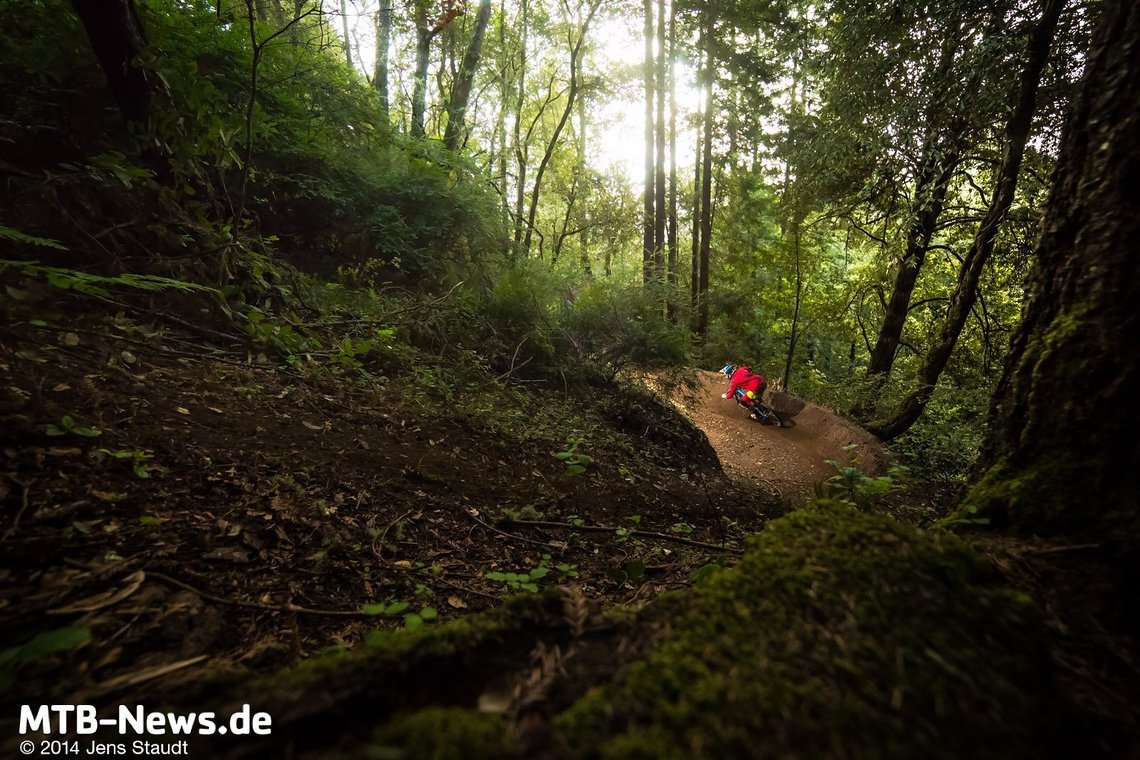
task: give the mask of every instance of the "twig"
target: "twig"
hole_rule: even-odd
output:
[[[380,317],[369,319],[355,319],[326,322],[300,323],[298,327],[313,328],[327,328],[384,324],[390,322],[395,317],[410,312],[439,305],[446,301],[465,281],[460,281],[445,294],[433,300],[415,304],[388,313]]]
[[[489,530],[505,537],[524,542],[555,549],[562,549],[564,547],[547,542],[540,541],[504,531],[482,520],[467,510],[460,510],[472,520],[481,526]]]
[[[292,604],[278,605],[271,605],[259,602],[229,599],[204,592],[188,584],[159,572],[147,571],[148,578],[157,579],[192,592],[204,599],[221,604],[277,612],[284,612],[332,617],[345,617],[372,618],[377,617],[359,610],[321,610],[304,607]]]
[[[619,530],[625,530],[628,535],[634,535],[668,541],[716,551],[725,551],[737,554],[742,554],[744,550],[704,542],[668,534],[636,529],[628,529],[604,526],[579,525],[557,522],[507,519],[502,522],[509,524],[554,529],[564,529],[585,532],[598,532],[615,533]]]
[[[519,352],[526,341],[528,337],[524,336],[517,346],[512,357],[510,368],[504,373],[496,377],[496,381],[509,380],[516,368],[516,363]],[[530,362],[533,356],[523,362],[523,366]]]
[[[1038,556],[1066,552],[1101,548],[1101,544],[1097,543],[1088,543],[1084,544],[1079,544],[1051,547],[1025,552],[1022,556]]]

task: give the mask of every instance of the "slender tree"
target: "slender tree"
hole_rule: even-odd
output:
[[[668,258],[668,302],[667,309],[670,320],[676,322],[678,309],[674,298],[678,277],[678,219],[677,158],[676,49],[676,10],[673,0],[670,1],[670,24],[668,48],[669,62],[668,66],[669,118],[669,202],[667,236]]]
[[[705,101],[703,119],[700,215],[700,240],[696,321],[694,331],[696,335],[703,339],[707,332],[709,316],[708,294],[713,214],[712,191],[712,153],[714,122],[714,81],[715,77],[714,40],[714,26],[713,15],[710,10],[706,10],[707,19],[703,37],[705,45],[704,86]]]
[[[340,0],[340,13],[342,25],[343,46],[346,62],[349,68],[353,67],[352,49],[349,22],[348,19],[347,0]]]
[[[656,282],[665,282],[665,271],[664,251],[666,242],[666,171],[665,166],[666,144],[666,131],[665,114],[667,58],[665,44],[665,0],[657,0],[656,57],[655,65],[656,75],[654,90],[655,104],[655,154],[654,219],[654,274]]]
[[[484,36],[491,14],[491,0],[481,0],[470,40],[457,76],[448,105],[448,121],[444,138],[445,146],[451,150],[457,150],[464,135],[466,115],[473,82],[481,59]]]
[[[886,305],[882,323],[870,356],[867,372],[869,378],[882,378],[889,374],[894,362],[914,291],[930,242],[942,213],[950,182],[957,168],[958,156],[955,150],[947,151],[942,143],[946,136],[938,124],[939,114],[931,112],[928,116],[913,190],[912,217],[903,255],[899,261],[890,297]],[[952,24],[954,28],[943,44],[935,77],[936,81],[947,82],[959,47],[960,25]],[[856,411],[861,415],[869,412],[867,408]]]
[[[653,12],[653,0],[643,0],[644,26],[644,83],[645,105],[644,140],[643,220],[643,282],[648,285],[653,281],[654,271],[656,232],[655,209],[655,167],[654,92],[653,41],[654,35]]]
[[[1065,0],[1045,0],[1043,12],[1029,39],[1026,62],[1021,72],[1016,103],[1006,126],[1005,152],[990,206],[978,228],[972,244],[962,263],[957,284],[939,333],[919,367],[916,386],[890,418],[871,423],[868,428],[879,437],[889,440],[906,431],[919,417],[932,396],[940,375],[948,362],[963,328],[977,300],[978,286],[985,265],[993,251],[995,239],[1012,203],[1036,106],[1039,86]]]
[[[120,111],[128,123],[144,123],[147,119],[150,101],[157,85],[137,61],[147,44],[133,0],[72,0],[72,6],[82,23]]]
[[[582,83],[580,72],[582,50],[588,35],[589,28],[602,0],[589,0],[585,5],[586,15],[571,46],[569,78],[566,101],[562,114],[547,144],[546,149],[536,171],[531,197],[523,246],[524,256],[529,253],[541,189],[543,177],[556,148],[562,132],[572,113],[581,89]]]
[[[373,86],[378,92],[382,110],[387,114],[390,108],[389,99],[389,67],[390,41],[392,25],[392,0],[380,0],[379,8],[375,17],[376,37],[377,43],[373,79]]]

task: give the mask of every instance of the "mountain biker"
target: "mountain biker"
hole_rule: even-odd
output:
[[[723,398],[731,400],[739,389],[751,400],[759,399],[766,386],[766,379],[761,375],[754,372],[747,366],[737,367],[729,362],[719,371],[729,378],[729,387]]]

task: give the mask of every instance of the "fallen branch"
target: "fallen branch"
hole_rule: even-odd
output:
[[[389,323],[396,317],[407,313],[441,305],[465,282],[460,281],[445,294],[435,299],[419,303],[390,312],[380,317],[365,319],[360,318],[334,321],[302,323],[296,326],[308,328],[329,328],[353,326],[380,325]]]
[[[488,523],[466,509],[460,510],[472,520],[481,526],[495,533],[511,539],[550,548],[561,550],[566,547],[532,539],[522,536],[504,531]]]
[[[507,524],[554,529],[560,529],[584,532],[598,532],[615,533],[621,529],[629,535],[658,539],[705,549],[721,552],[725,551],[736,554],[742,554],[744,550],[709,543],[674,535],[636,529],[628,529],[605,526],[577,525],[559,522],[506,519],[501,522]]]
[[[314,609],[292,604],[274,605],[251,601],[229,599],[204,592],[186,583],[161,573],[153,571],[147,571],[147,577],[165,582],[191,592],[206,600],[226,605],[270,611],[333,617],[376,618],[376,615],[366,613],[360,610],[324,610]]]

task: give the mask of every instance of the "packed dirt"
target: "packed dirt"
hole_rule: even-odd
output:
[[[888,456],[881,443],[871,434],[834,413],[788,393],[767,390],[763,402],[777,412],[784,424],[780,428],[751,420],[746,411],[735,403],[721,398],[726,386],[724,377],[718,372],[693,370],[684,383],[674,384],[670,393],[675,403],[709,439],[726,473],[736,480],[753,481],[779,494],[784,501],[793,505],[802,504],[814,496],[816,485],[837,472],[829,460],[845,465],[853,463],[869,476],[885,473],[889,463]]]

